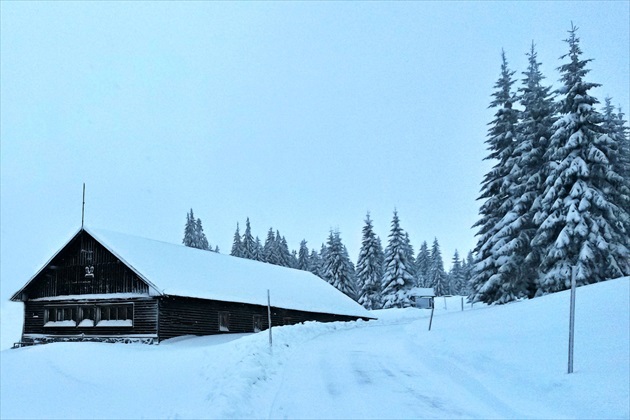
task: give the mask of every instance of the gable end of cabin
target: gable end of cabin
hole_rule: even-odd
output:
[[[24,302],[24,319],[23,332],[20,345],[25,345],[61,341],[152,342],[157,341],[158,300],[149,294],[150,286],[136,273],[85,230],[81,230],[58,252],[48,262],[11,300]]]

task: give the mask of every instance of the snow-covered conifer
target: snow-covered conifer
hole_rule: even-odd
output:
[[[246,226],[245,231],[243,235],[242,242],[242,247],[243,257],[249,259],[256,260],[257,252],[256,248],[257,248],[256,242],[251,232],[251,227],[249,217],[246,220]]]
[[[303,239],[300,243],[300,246],[297,259],[297,264],[296,268],[300,270],[306,271],[310,271],[310,259],[309,250],[307,246],[307,241]]]
[[[210,250],[212,249],[209,244],[206,236],[203,230],[202,221],[198,217],[195,223],[195,228],[194,243],[193,247],[204,250]],[[218,253],[218,248],[214,251]]]
[[[263,246],[262,246],[260,238],[256,235],[255,241],[255,245],[253,253],[252,259],[258,261],[263,261]]]
[[[469,301],[472,290],[470,286],[470,282],[472,277],[472,272],[474,265],[474,256],[472,251],[469,251],[465,260],[462,260],[462,271],[464,282],[463,281],[464,287],[459,293],[464,296],[469,296]]]
[[[313,248],[310,253],[309,258],[309,271],[319,277],[323,279],[324,278],[323,271],[322,260],[317,250]]]
[[[420,249],[416,258],[416,272],[417,282],[420,287],[431,287],[428,281],[430,266],[430,252],[426,241],[423,241],[421,245]]]
[[[323,267],[324,279],[343,293],[354,299],[356,296],[354,267],[349,258],[346,247],[343,245],[339,231],[331,232],[328,239],[325,255],[323,261]]]
[[[436,296],[441,296],[450,294],[450,289],[448,283],[448,278],[444,269],[444,265],[439,244],[437,238],[435,238],[431,250],[431,261],[429,273],[429,279],[430,287],[433,287]]]
[[[617,114],[612,104],[611,98],[606,97],[603,112],[603,121],[601,126],[604,133],[598,142],[609,144],[614,153],[610,160],[614,172],[619,175],[617,182],[613,182],[613,188],[605,192],[609,201],[615,204],[617,208],[615,212],[615,216],[623,234],[621,238],[625,238],[624,245],[630,248],[630,157],[628,154],[628,129],[623,118],[621,111]]]
[[[509,70],[507,61],[504,51],[502,53],[501,75],[495,85],[496,91],[492,94],[493,98],[490,104],[490,108],[499,108],[495,114],[495,119],[491,122],[486,142],[489,153],[486,159],[495,161],[494,165],[484,178],[479,199],[485,199],[479,210],[481,218],[473,227],[479,227],[477,245],[475,249],[477,256],[477,262],[474,272],[472,283],[476,295],[474,300],[496,300],[499,294],[500,283],[489,281],[492,277],[496,275],[501,265],[496,252],[502,242],[503,238],[500,232],[507,222],[503,219],[506,214],[513,209],[515,198],[511,193],[513,179],[509,176],[516,170],[513,156],[515,145],[516,128],[518,121],[518,111],[513,106],[515,99],[512,89],[514,72]],[[445,293],[445,289],[440,292]]]
[[[193,209],[191,208],[189,213],[187,213],[186,218],[185,230],[184,235],[183,241],[182,242],[184,246],[193,247],[194,240],[196,228],[195,224],[196,220],[194,216]]]
[[[347,268],[346,270],[349,274],[348,284],[347,288],[350,292],[346,294],[355,301],[358,299],[357,294],[356,268],[350,257],[346,246],[343,244],[343,252],[344,260],[346,264]]]
[[[457,250],[456,249],[452,260],[451,269],[448,274],[448,283],[450,286],[450,290],[451,294],[455,295],[459,295],[465,291],[464,276],[462,264]]]
[[[520,120],[516,127],[516,142],[511,156],[507,157],[504,166],[506,173],[503,181],[502,194],[507,198],[502,201],[509,204],[507,210],[496,225],[493,234],[484,245],[482,252],[486,257],[481,263],[484,268],[477,281],[485,280],[484,284],[478,283],[475,300],[490,303],[505,303],[524,297],[533,297],[536,289],[535,283],[540,252],[531,246],[531,241],[537,230],[537,226],[533,223],[533,215],[539,205],[539,199],[543,194],[546,175],[543,157],[549,140],[554,119],[555,106],[550,95],[550,87],[545,87],[541,83],[544,78],[541,72],[533,42],[528,56],[529,63],[522,86],[519,90],[519,98],[523,109]]]
[[[405,233],[400,226],[400,222],[396,211],[394,211],[388,243],[384,253],[384,263],[382,285],[382,290],[383,308],[402,307],[408,307],[412,305],[410,298],[409,292],[415,285],[415,280],[410,270],[411,262],[407,259],[408,255],[408,249],[406,243]]]
[[[372,221],[368,213],[365,220],[365,224],[362,231],[362,241],[356,267],[357,285],[358,302],[368,310],[379,309],[382,307],[381,298],[381,281],[383,277],[383,268],[382,251],[378,239],[373,230]]]
[[[243,257],[243,252],[240,232],[239,231],[239,225],[237,221],[237,225],[233,240],[232,248],[230,254],[232,256],[239,257]]]
[[[294,268],[297,263],[288,247],[288,244],[285,237],[281,236],[279,231],[277,231],[276,234],[277,247],[279,258],[279,265],[286,267]]]
[[[630,184],[630,129],[628,125],[628,121],[625,121],[624,114],[619,106],[616,120],[615,120],[617,131],[621,137],[620,156],[620,160],[622,167],[620,175]]]
[[[274,233],[273,228],[269,228],[267,236],[263,248],[262,257],[262,261],[272,264],[276,265],[280,265],[280,258],[277,244],[276,237]]]
[[[321,276],[324,280],[325,279],[324,266],[326,258],[327,250],[326,244],[322,243],[320,250],[319,256],[321,261]]]
[[[545,183],[545,192],[541,201],[541,207],[533,219],[539,226],[533,245],[543,250],[537,294],[545,294],[570,288],[571,267],[576,266],[576,280],[578,285],[593,283],[627,274],[630,253],[625,245],[625,233],[619,219],[628,214],[613,200],[620,177],[614,170],[615,148],[613,143],[601,127],[602,116],[594,107],[598,100],[588,94],[589,90],[600,85],[583,80],[589,71],[586,66],[591,60],[581,58],[582,53],[576,33],[577,29],[573,24],[567,40],[569,52],[561,58],[569,61],[559,67],[562,85],[557,91],[561,96],[559,104],[560,117],[554,125],[554,130],[546,156],[551,171]]]

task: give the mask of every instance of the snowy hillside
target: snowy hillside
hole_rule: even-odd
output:
[[[438,299],[432,331],[427,331],[429,311],[412,309],[377,311],[379,321],[302,325],[274,328],[274,351],[269,351],[267,333],[174,339],[157,346],[87,343],[60,343],[1,352],[1,418],[448,418],[628,418],[630,399],[629,277],[578,288],[577,298],[575,352],[575,374],[566,375],[569,295],[565,292],[497,307],[469,306],[460,312],[459,298],[451,298],[445,311],[443,298]]]

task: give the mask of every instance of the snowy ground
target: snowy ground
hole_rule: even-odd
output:
[[[575,358],[575,374],[566,375],[569,299],[567,292],[498,307],[468,306],[461,312],[459,298],[451,298],[445,311],[443,299],[438,299],[432,331],[427,331],[429,311],[412,309],[377,311],[378,321],[324,324],[311,323],[273,329],[274,347],[270,353],[267,332],[257,334],[173,339],[158,346],[87,343],[60,343],[1,352],[0,418],[20,418],[626,418],[630,417],[629,277],[580,288],[577,295]]]

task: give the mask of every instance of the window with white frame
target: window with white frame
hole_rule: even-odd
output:
[[[96,309],[94,305],[83,305],[78,307],[78,312],[77,327],[94,327],[96,320]]]
[[[62,306],[46,307],[44,315],[44,327],[76,327],[77,323],[77,306]]]
[[[126,304],[107,304],[71,305],[49,306],[44,308],[44,327],[78,327],[82,328],[98,326],[103,327],[133,327],[133,315],[134,311],[133,304],[130,303]]]
[[[96,316],[97,320],[96,325],[98,327],[133,327],[133,304],[108,304],[106,305],[98,305],[96,308]]]

